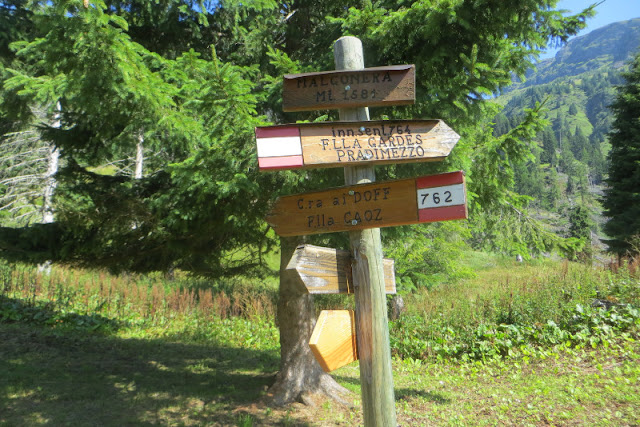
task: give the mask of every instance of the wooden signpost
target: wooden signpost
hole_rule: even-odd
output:
[[[385,293],[395,293],[395,278],[392,260],[383,260],[379,227],[467,218],[464,173],[457,172],[386,182],[375,183],[375,164],[444,160],[460,137],[440,120],[403,120],[369,121],[368,107],[409,104],[415,102],[415,67],[411,65],[365,68],[360,39],[344,36],[334,44],[335,71],[284,76],[283,93],[283,111],[298,111],[339,108],[340,122],[284,125],[255,128],[260,169],[264,170],[344,166],[345,187],[278,198],[266,220],[280,236],[287,236],[349,231],[350,252],[305,245],[297,250],[286,268],[295,270],[310,293],[354,293],[356,313],[346,310],[322,311],[309,343],[312,351],[325,371],[330,371],[359,358],[364,421],[365,426],[397,426]]]
[[[402,180],[358,185],[278,198],[266,220],[280,236],[308,235],[313,234],[357,230],[467,218],[466,198],[463,172],[453,172],[443,174]]]
[[[304,245],[297,248],[286,269],[295,271],[300,278],[308,292],[312,294],[330,294],[345,293],[350,294],[354,293],[354,288],[351,270],[352,255],[347,251],[308,245]],[[396,294],[394,263],[393,259],[383,259],[385,289],[387,294]]]
[[[324,72],[285,75],[283,85],[283,108],[285,112],[356,107],[410,104],[415,103],[415,65],[399,65],[393,66],[368,68],[355,70],[340,70]]]
[[[325,372],[330,372],[354,361],[358,359],[356,340],[356,333],[354,313],[352,310],[323,310],[320,315],[317,321],[309,343],[312,352]]]
[[[341,167],[369,163],[383,164],[432,161],[440,161],[447,157],[459,139],[459,135],[441,120],[387,120],[385,121],[351,122],[328,122],[260,127],[255,129],[259,166],[261,170],[328,167]]]

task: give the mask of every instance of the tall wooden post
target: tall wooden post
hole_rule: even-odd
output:
[[[354,261],[352,270],[355,293],[356,313],[356,332],[360,371],[364,420],[365,426],[396,427],[396,417],[394,391],[387,314],[380,229],[376,228],[350,232],[351,249]],[[356,37],[342,37],[334,43],[334,56],[336,69],[364,69],[362,42]],[[348,185],[375,182],[375,166],[344,167],[345,184]],[[369,120],[368,108],[339,109],[340,120],[359,121]]]

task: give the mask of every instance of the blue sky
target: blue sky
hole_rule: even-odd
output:
[[[577,35],[582,35],[613,22],[621,21],[640,17],[640,0],[604,0],[601,4],[596,7],[597,14],[587,21],[587,27]],[[602,0],[559,0],[557,7],[559,9],[565,9],[571,11],[571,14],[579,12],[593,3],[597,3]],[[558,49],[549,49],[546,54],[541,55],[542,59],[554,56]]]

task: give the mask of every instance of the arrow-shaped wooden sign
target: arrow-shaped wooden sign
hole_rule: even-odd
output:
[[[367,68],[356,70],[339,70],[285,75],[283,85],[283,111],[303,111],[325,109],[381,106],[411,104],[415,103],[415,65],[396,65],[391,66]]]
[[[259,166],[261,170],[351,166],[370,163],[381,164],[434,161],[444,160],[461,137],[441,120],[390,120],[388,121],[342,122],[327,122],[295,124],[261,127],[255,129]]]
[[[325,372],[329,372],[339,368],[358,359],[356,340],[354,311],[348,310],[323,310],[319,317],[309,342],[310,348],[316,359]]]
[[[345,250],[339,250],[311,245],[303,245],[296,249],[286,269],[294,270],[304,284],[308,292],[312,294],[354,293],[351,272],[351,254]],[[393,259],[383,259],[385,289],[387,294],[396,294],[394,263]]]
[[[265,219],[280,236],[307,235],[313,234],[355,230],[459,219],[467,219],[466,194],[463,171],[387,182],[380,182],[339,188],[304,194],[280,197]]]

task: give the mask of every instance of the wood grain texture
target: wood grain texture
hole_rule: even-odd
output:
[[[379,228],[372,228],[360,231],[353,231],[349,233],[350,244],[353,257],[352,270],[355,292],[356,324],[356,334],[360,372],[364,425],[386,427],[397,425],[387,314],[386,300],[384,288],[384,271],[382,261],[382,247]],[[336,69],[358,69],[364,66],[363,50],[361,41],[354,37],[342,37],[334,43],[334,57]],[[375,181],[375,170],[373,165],[344,167],[345,185],[362,184]],[[369,120],[368,108],[344,108],[339,111],[340,120]]]
[[[354,312],[350,310],[323,310],[318,319],[309,342],[309,346],[316,359],[325,372],[330,372],[354,361],[358,359],[357,351]]]
[[[287,266],[287,270],[295,270],[309,293],[314,294],[332,294],[343,293],[352,294],[354,291],[351,272],[352,257],[348,251],[309,245],[305,245],[297,248]],[[383,259],[385,290],[386,294],[396,294],[394,263],[393,259]]]
[[[285,75],[283,81],[283,111],[287,112],[371,106],[384,106],[413,104],[415,100],[415,65],[400,65],[396,66],[365,68],[360,68],[353,70],[336,70],[332,71]]]
[[[332,232],[361,230],[369,228],[393,226],[417,223],[418,218],[415,179],[402,180],[358,185],[278,198],[274,206],[265,219],[274,229],[281,236],[314,234]]]
[[[462,171],[443,174],[393,181],[363,184],[283,197],[278,198],[265,219],[279,236],[303,235],[356,230],[467,218],[466,199],[466,188]],[[444,209],[457,205],[457,209]],[[345,168],[361,170],[363,168]],[[417,188],[418,182],[422,188]]]
[[[447,157],[460,138],[454,131],[441,120],[394,120],[390,121],[317,123],[300,126],[304,166],[308,168],[319,167],[346,167],[364,163],[381,164],[388,164],[431,161],[440,161]]]
[[[282,132],[290,130],[293,126],[297,127],[300,147],[303,157],[303,165],[291,167],[293,168],[344,167],[366,164],[389,164],[432,161],[440,161],[446,158],[461,137],[441,120],[386,120],[379,121],[328,122],[304,123],[294,125],[280,125],[256,128],[256,134],[278,134],[281,128]],[[286,140],[272,138],[257,138],[258,154],[260,160],[271,152],[289,154],[295,154],[285,144]]]

